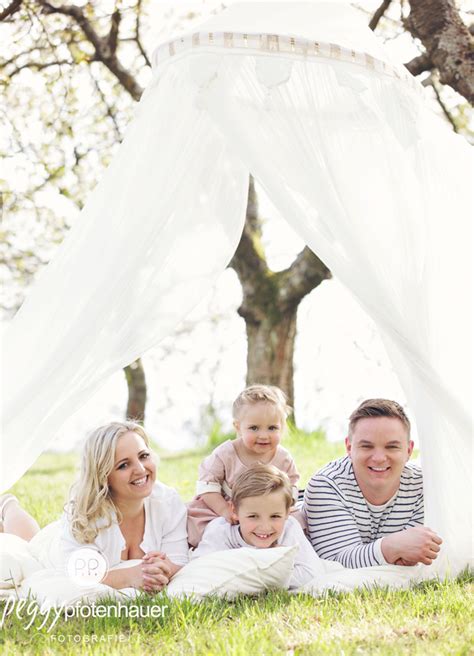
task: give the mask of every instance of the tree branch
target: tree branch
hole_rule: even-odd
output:
[[[414,58],[410,61],[405,64],[405,66],[412,75],[416,76],[422,73],[433,69],[433,65],[427,53],[424,53]]]
[[[0,22],[4,21],[15,13],[20,9],[22,2],[22,0],[13,0],[0,14]]]
[[[112,54],[116,54],[118,44],[118,40],[119,28],[122,16],[119,10],[115,10],[112,16],[111,21],[111,25],[109,33],[107,40],[109,50]]]
[[[302,299],[306,295],[316,287],[324,280],[332,277],[330,271],[314,252],[310,248],[306,246],[298,255],[289,268],[279,274],[284,278],[279,286],[280,290],[280,301],[286,306],[297,305]]]
[[[391,0],[383,0],[382,4],[378,8],[375,12],[371,19],[369,23],[369,28],[374,32],[377,26],[380,20],[383,16],[387,10],[391,3]]]
[[[140,28],[141,8],[142,0],[137,0],[136,11],[135,38],[136,43],[138,48],[144,59],[147,66],[151,67],[151,62],[141,42],[140,32]]]
[[[97,92],[102,100],[103,104],[106,109],[106,113],[111,120],[114,127],[115,134],[118,141],[120,142],[123,138],[117,120],[117,118],[112,108],[108,103],[105,95],[102,90],[98,81],[94,76],[90,67],[89,68],[89,73]]]
[[[33,47],[13,55],[10,59],[3,61],[0,67],[0,70],[4,69],[15,62],[18,59],[28,54],[42,50],[46,50],[46,48],[39,46],[35,44]]]
[[[246,220],[242,236],[236,251],[229,265],[237,272],[242,285],[248,280],[254,281],[269,272],[263,248],[259,247],[261,235],[261,228],[258,216],[258,204],[253,177],[250,175]]]
[[[463,22],[453,0],[410,0],[411,11],[409,15],[404,21],[405,28],[416,38],[420,39],[433,66],[438,69],[440,76],[440,83],[448,85],[467,99],[470,103],[474,103],[474,57],[473,40],[468,28]]]
[[[86,17],[82,8],[75,5],[66,5],[54,6],[45,0],[38,0],[45,13],[48,14],[58,13],[70,17],[81,29],[88,40],[94,48],[94,60],[103,63],[116,78],[127,92],[131,95],[134,100],[138,101],[143,93],[142,87],[138,84],[136,80],[123,66],[119,60],[116,53],[118,38],[118,30],[120,22],[120,12],[115,11],[111,20],[111,27],[109,33],[105,38],[100,36],[94,27],[90,19]]]
[[[432,75],[429,80],[429,84],[432,88],[435,94],[437,101],[441,108],[445,116],[451,125],[455,133],[460,133],[453,117],[447,108],[444,102],[441,97],[441,95],[439,91],[438,86]]]
[[[16,67],[13,71],[8,74],[10,79],[17,75],[21,70],[26,69],[33,69],[38,71],[54,66],[69,65],[73,65],[74,62],[67,60],[57,60],[57,61],[41,63],[33,62],[29,62],[20,66]]]

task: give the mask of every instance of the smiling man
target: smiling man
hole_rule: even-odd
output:
[[[318,555],[323,558],[337,561],[350,569],[383,564],[412,565],[418,563],[431,564],[440,550],[441,538],[423,524],[423,480],[420,468],[408,462],[413,449],[413,442],[410,438],[410,422],[402,407],[394,401],[383,399],[370,399],[363,402],[351,415],[346,443],[347,456],[326,465],[313,476],[305,491],[303,509],[311,542]]]

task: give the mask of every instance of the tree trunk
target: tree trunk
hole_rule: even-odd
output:
[[[136,361],[124,368],[128,389],[128,400],[126,414],[126,418],[143,424],[145,417],[145,409],[147,397],[147,391],[145,374],[141,359],[137,359]]]
[[[274,385],[283,390],[287,397],[289,405],[293,408],[294,402],[293,369],[293,357],[296,332],[296,325],[297,307],[288,309],[283,313],[278,313],[278,317],[265,317],[260,321],[246,321],[246,327],[248,344],[247,359],[247,385],[261,383]]]
[[[410,0],[410,14],[404,21],[404,25],[414,37],[420,40],[426,50],[423,54],[426,60],[431,63],[424,68],[437,68],[440,76],[440,82],[450,86],[470,102],[474,104],[474,43],[468,27],[464,23],[454,0]],[[417,57],[406,66],[412,73],[417,74],[416,66],[421,57]]]
[[[276,385],[287,395],[289,405],[294,406],[293,362],[296,333],[297,308],[304,296],[326,279],[331,277],[331,273],[321,260],[307,247],[300,252],[289,268],[276,272],[271,271],[267,264],[261,240],[261,223],[258,216],[258,204],[252,177],[250,179],[246,221],[243,233],[236,252],[230,264],[237,272],[243,291],[243,300],[238,312],[245,319],[248,345],[247,358],[247,385],[258,383]]]

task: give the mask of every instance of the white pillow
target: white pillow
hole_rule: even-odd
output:
[[[103,598],[114,598],[120,600],[125,600],[131,596],[130,592],[136,593],[135,589],[117,590],[103,584],[95,584],[87,587],[77,584],[68,576],[54,570],[46,570],[42,569],[24,580],[21,589],[22,597],[34,596],[41,609],[45,611],[53,607],[72,607],[78,605],[94,603]]]
[[[231,599],[240,594],[255,594],[267,589],[284,589],[288,588],[293,569],[294,560],[298,545],[287,547],[278,547],[265,549],[243,548],[215,552],[193,560],[182,568],[173,578],[166,590],[170,597],[192,597],[200,599],[207,595],[214,595]]]
[[[411,584],[437,577],[437,572],[432,568],[420,564],[412,567],[408,567],[392,565],[383,565],[356,569],[342,568],[338,571],[329,572],[316,577],[294,592],[306,593],[316,597],[320,596],[329,590],[336,592],[349,592],[359,588],[387,587],[391,589],[398,589],[409,588]]]
[[[57,606],[70,607],[78,605],[93,603],[105,597],[112,598],[123,601],[132,598],[139,594],[139,590],[132,588],[118,590],[107,585],[99,583],[88,586],[80,585],[63,572],[52,569],[42,569],[24,580],[21,589],[21,596],[33,596],[43,611]],[[143,561],[139,560],[132,560],[121,563],[112,569],[118,569],[131,567]]]
[[[44,568],[51,569],[59,568],[58,567],[62,561],[62,554],[59,547],[60,541],[59,541],[61,529],[60,524],[60,520],[56,520],[42,528],[29,542],[29,548],[31,555],[37,559],[42,564]]]
[[[24,578],[43,568],[41,563],[35,558],[31,554],[29,550],[29,543],[16,535],[5,533],[0,533],[0,589],[5,589],[14,588],[19,585]]]

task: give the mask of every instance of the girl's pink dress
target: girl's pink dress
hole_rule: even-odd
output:
[[[237,477],[248,468],[240,459],[235,449],[234,441],[228,440],[216,448],[210,455],[203,460],[199,467],[199,476],[196,488],[196,496],[188,505],[188,519],[187,523],[188,541],[192,546],[197,546],[208,523],[219,516],[202,501],[201,495],[208,492],[220,492],[226,500],[230,499],[233,484]],[[292,484],[297,491],[296,485],[299,479],[299,474],[293,459],[287,450],[279,445],[273,458],[269,463],[287,474]]]

